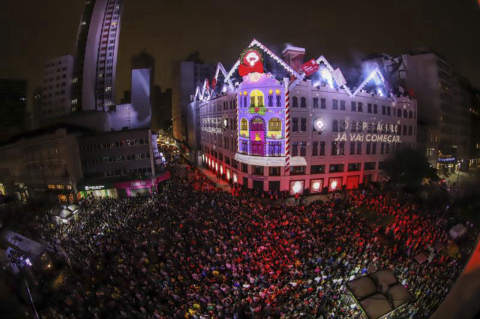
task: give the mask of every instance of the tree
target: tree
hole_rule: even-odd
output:
[[[417,188],[425,178],[435,180],[439,180],[435,170],[428,161],[426,157],[420,151],[409,148],[405,148],[397,152],[385,161],[385,169],[390,178],[391,182],[397,184],[401,184],[408,188]]]

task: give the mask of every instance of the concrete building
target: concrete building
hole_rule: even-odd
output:
[[[30,198],[36,198],[45,197],[63,202],[73,202],[76,198],[76,186],[82,177],[77,137],[86,131],[82,128],[66,125],[58,125],[21,134],[15,137],[6,144],[0,147],[0,182],[3,186],[6,195],[14,195],[18,200],[26,201]]]
[[[283,50],[284,59],[280,58],[256,40],[245,50],[229,74],[217,71],[225,79],[217,84],[216,89],[197,88],[194,102],[189,105],[189,145],[191,150],[190,159],[207,166],[222,175],[228,180],[248,187],[265,191],[274,190],[288,191],[292,194],[302,193],[307,189],[312,193],[358,188],[360,184],[367,184],[373,181],[385,181],[384,161],[395,152],[406,147],[415,147],[417,131],[417,106],[415,100],[389,93],[388,84],[379,70],[375,69],[365,78],[359,74],[362,81],[353,92],[345,82],[339,69],[335,70],[322,55],[315,61],[319,68],[310,75],[295,71],[298,65],[302,66],[304,49],[296,48]]]
[[[85,178],[79,185],[79,189],[83,197],[91,195],[97,196],[120,197],[149,194],[156,190],[157,184],[170,176],[164,170],[160,155],[156,146],[156,136],[148,129],[140,129],[85,135],[79,139],[80,149],[80,157]]]
[[[39,126],[45,126],[51,124],[57,119],[71,113],[71,85],[73,73],[73,56],[69,55],[59,56],[46,62],[44,69],[41,106],[38,111],[39,120]]]
[[[80,24],[78,33],[75,59],[74,74],[72,82],[72,97],[71,106],[73,112],[80,111],[109,111],[115,103],[115,82],[121,24],[121,19],[123,8],[123,0],[88,0],[86,4]]]
[[[152,109],[152,130],[158,133],[161,129],[162,131],[171,133],[172,129],[172,89],[167,88],[163,93],[160,86],[154,86],[153,91],[153,95],[152,102],[153,100]]]
[[[8,140],[11,137],[24,131],[27,127],[27,114],[27,82],[24,80],[0,78],[0,142]]]
[[[212,79],[215,73],[215,65],[205,64],[200,60],[198,56],[194,55],[183,61],[178,61],[174,63],[172,81],[172,109],[173,135],[176,140],[185,143],[188,139],[187,120],[188,106],[191,101],[197,86],[202,86],[206,78],[207,79]]]
[[[427,135],[418,135],[420,144],[432,165],[441,171],[446,169],[452,172],[460,169],[467,170],[469,165],[470,141],[471,134],[470,119],[470,104],[468,90],[468,83],[457,73],[452,65],[437,53],[427,50],[415,50],[410,53],[395,57],[385,55],[369,58],[366,62],[376,64],[386,73],[395,78],[403,90],[418,101],[418,121],[419,131]],[[424,145],[424,141],[429,141],[429,146]]]

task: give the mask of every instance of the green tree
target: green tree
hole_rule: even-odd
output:
[[[391,182],[395,184],[401,184],[408,188],[417,188],[425,178],[433,180],[439,180],[435,170],[428,161],[426,157],[420,151],[409,148],[406,148],[396,153],[386,160],[385,165],[385,169],[390,178]]]

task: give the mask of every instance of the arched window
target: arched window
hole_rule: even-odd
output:
[[[306,108],[306,98],[305,97],[301,97],[301,108]]]
[[[338,122],[337,120],[333,120],[332,131],[334,132],[338,132]]]
[[[412,119],[413,117],[413,112],[411,111],[409,111],[409,118]]]
[[[403,117],[406,118],[407,118],[408,114],[407,116],[407,110],[404,110],[403,113]]]
[[[295,96],[293,98],[293,107],[298,107],[298,98],[299,97]]]
[[[265,129],[265,123],[263,119],[259,117],[256,117],[251,120],[251,131],[264,131]]]
[[[280,119],[278,118],[273,118],[269,120],[268,126],[268,130],[271,131],[281,131],[282,127],[282,123]]]
[[[253,90],[250,95],[250,101],[251,99],[250,107],[259,107],[264,106],[264,96],[261,90]]]
[[[347,125],[345,120],[341,120],[340,123],[340,132],[345,132],[346,128]]]
[[[248,131],[248,121],[244,118],[242,119],[241,120],[241,130],[244,131]]]
[[[401,109],[398,109],[397,112],[397,117],[401,117],[402,114]]]
[[[351,132],[356,132],[356,127],[357,129],[356,123],[357,122],[353,121],[351,123]]]

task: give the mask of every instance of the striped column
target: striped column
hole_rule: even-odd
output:
[[[240,153],[240,132],[239,125],[240,127],[239,110],[239,99],[242,97],[239,97],[238,91],[238,87],[237,89],[237,92],[235,98],[236,115],[237,119],[236,125],[237,143],[237,147],[236,152],[239,153]]]
[[[289,81],[286,77],[284,82],[285,84],[285,172],[288,172],[290,169],[290,161],[291,157],[290,152],[290,107],[289,86]]]

